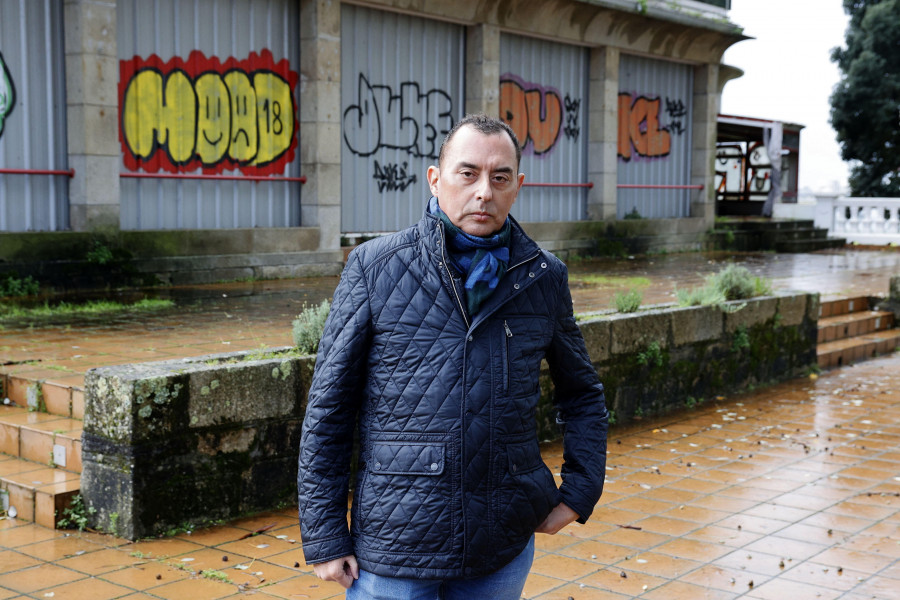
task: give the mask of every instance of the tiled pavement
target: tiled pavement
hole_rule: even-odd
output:
[[[536,560],[524,592],[527,598],[574,600],[640,598],[671,600],[705,598],[897,600],[900,590],[900,353],[742,396],[714,401],[686,413],[612,430],[607,488],[589,524],[571,526],[556,536],[538,536]],[[55,531],[13,519],[0,520],[0,598],[122,598],[211,599],[253,595],[263,598],[340,598],[337,587],[317,581],[302,560],[294,507],[206,530],[132,544],[106,535]],[[7,374],[46,379],[45,385],[78,385],[85,369],[100,365],[289,344],[289,322],[304,300],[293,291],[261,302],[223,299],[214,304],[147,318],[89,322],[76,326],[0,330],[0,349]],[[807,254],[804,258],[761,256],[753,269],[773,279],[777,288],[818,290],[824,294],[885,294],[888,275],[898,273],[896,253]],[[644,294],[647,302],[665,301],[675,286],[692,284],[719,265],[696,260],[687,268],[677,256],[635,261],[626,272],[652,279]],[[572,293],[582,310],[608,306],[611,293],[576,287]],[[558,473],[561,448],[549,445],[543,454],[549,466]],[[75,418],[84,407],[77,389],[67,400]],[[263,534],[244,537],[271,524]]]
[[[797,380],[760,391],[714,401],[691,411],[614,431],[610,437],[608,479],[603,498],[587,525],[572,525],[556,536],[538,535],[536,558],[524,592],[527,598],[575,600],[642,598],[657,600],[693,600],[701,598],[895,600],[900,596],[900,353],[827,373],[814,380]],[[294,507],[187,534],[133,543],[105,535],[57,531],[8,519],[0,522],[0,599],[17,598],[119,598],[210,599],[243,597],[319,599],[341,597],[339,588],[316,580],[302,560]],[[562,449],[554,444],[544,449],[545,462],[558,473]],[[251,532],[270,526],[264,533],[247,538]]]

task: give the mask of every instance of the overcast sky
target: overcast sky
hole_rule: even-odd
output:
[[[844,33],[849,20],[842,8],[842,0],[732,0],[730,20],[744,29],[744,34],[756,39],[739,42],[726,51],[723,62],[744,70],[743,76],[726,84],[722,99],[721,113],[784,121],[806,125],[801,134],[799,186],[816,191],[831,191],[847,188],[848,165],[841,158],[834,131],[831,127],[829,97],[834,86],[839,80],[839,69],[830,60],[831,48],[844,45]]]

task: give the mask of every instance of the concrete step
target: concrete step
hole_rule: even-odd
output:
[[[817,349],[817,361],[820,369],[827,369],[844,366],[893,352],[900,346],[900,328],[883,331],[877,331],[864,335],[818,344]]]
[[[877,331],[889,330],[894,327],[894,314],[886,311],[863,311],[822,318],[818,322],[818,344],[867,334]]]
[[[716,229],[725,229],[762,232],[779,231],[787,231],[801,229],[808,229],[813,228],[814,222],[811,220],[781,220],[759,217],[735,217],[733,218],[721,218],[716,220]]]
[[[856,312],[870,310],[869,300],[867,296],[856,296],[830,300],[820,302],[819,317],[820,322],[825,318]]]
[[[82,421],[44,413],[33,412],[21,407],[0,406],[0,452],[11,457],[25,459],[46,467],[61,469],[77,474],[81,473],[81,447]]]
[[[827,249],[839,248],[845,246],[846,240],[834,238],[816,238],[814,239],[786,240],[780,240],[776,242],[774,248],[776,252],[783,253],[804,253]]]
[[[40,403],[42,404],[41,412],[69,418],[82,419],[84,412],[84,392],[81,384],[75,385],[61,381],[45,380],[37,380],[21,375],[0,373],[0,384],[3,392],[0,396],[0,400],[7,398],[14,404],[24,407]]]
[[[4,510],[14,507],[18,519],[35,522],[48,527],[54,527],[71,499],[80,489],[82,421],[57,415],[31,411],[23,407],[2,404],[0,408],[0,494]]]
[[[20,458],[0,454],[0,498],[5,514],[9,514],[11,508],[15,509],[16,518],[25,521],[31,521],[49,528],[55,528],[65,509],[80,489],[80,474],[53,468]]]

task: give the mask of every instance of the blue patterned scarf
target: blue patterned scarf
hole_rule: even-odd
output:
[[[493,293],[506,271],[510,256],[509,250],[511,230],[511,225],[508,217],[499,232],[487,237],[481,237],[468,234],[452,223],[445,213],[440,208],[436,198],[432,197],[429,202],[429,212],[439,217],[444,225],[448,250],[454,267],[466,277],[464,284],[467,308],[470,315],[476,314],[483,302]]]

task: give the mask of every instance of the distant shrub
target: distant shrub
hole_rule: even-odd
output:
[[[621,313],[629,313],[636,312],[639,308],[643,299],[642,294],[636,290],[630,290],[626,292],[617,292],[614,297],[614,304],[617,311]]]
[[[302,354],[316,354],[324,329],[325,322],[330,310],[330,303],[325,299],[320,305],[309,307],[304,303],[302,311],[293,322],[292,333],[294,344]]]
[[[14,275],[8,275],[0,279],[0,297],[15,297],[35,295],[39,292],[40,284],[30,276],[21,279]]]

